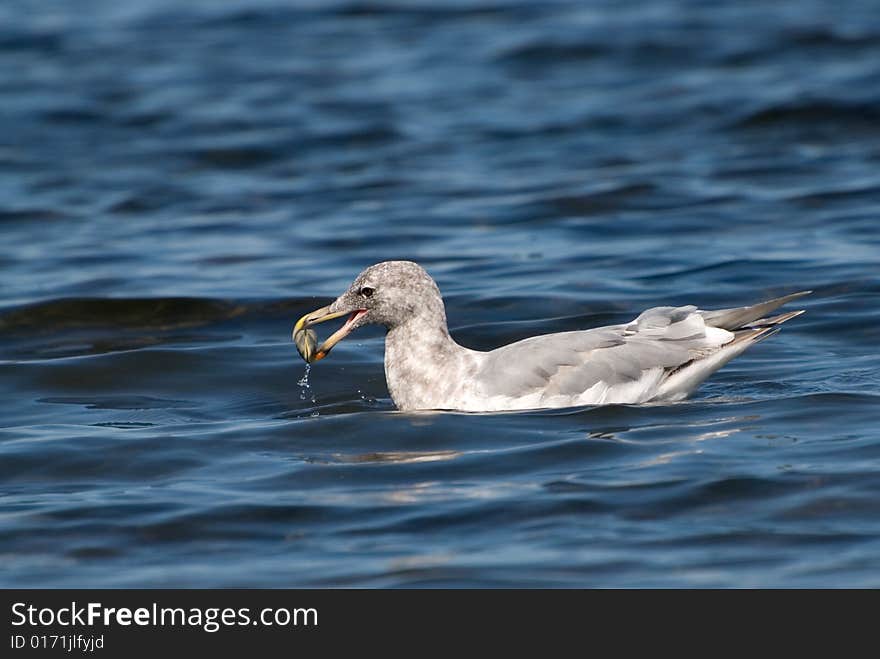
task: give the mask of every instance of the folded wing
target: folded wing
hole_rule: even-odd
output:
[[[748,307],[703,312],[694,306],[658,307],[646,310],[630,323],[587,330],[537,336],[502,347],[488,353],[478,376],[487,396],[509,399],[535,399],[536,404],[586,404],[606,402],[643,402],[664,394],[686,394],[718,368],[798,312],[771,318],[763,317],[785,303],[807,293],[803,292]]]

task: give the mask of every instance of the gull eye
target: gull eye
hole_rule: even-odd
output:
[[[366,286],[361,288],[360,293],[363,297],[368,298],[372,297],[374,293],[374,289],[371,287],[366,287]]]

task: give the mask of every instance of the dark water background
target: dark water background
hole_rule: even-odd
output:
[[[880,586],[880,5],[876,2],[495,2],[76,1],[6,0],[0,10],[0,586]],[[289,334],[294,319],[335,297],[364,266],[388,258],[417,259],[435,276],[446,295],[452,332],[465,346],[486,349],[533,334],[624,322],[648,306],[674,303],[723,308],[810,287],[806,314],[717,374],[687,403],[664,406],[620,406],[492,415],[396,413],[384,385],[381,332],[362,330],[312,369],[309,389]]]

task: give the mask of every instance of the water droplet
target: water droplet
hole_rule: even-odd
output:
[[[316,398],[314,393],[311,389],[309,382],[309,376],[311,368],[311,364],[306,364],[304,374],[297,384],[301,387],[300,399],[304,401],[307,400],[313,404],[316,404]]]
[[[308,388],[309,384],[308,380],[310,372],[311,366],[310,364],[306,364],[304,373],[302,377],[297,384],[302,387]]]

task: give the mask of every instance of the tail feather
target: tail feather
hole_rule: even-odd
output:
[[[746,327],[754,328],[775,326],[783,323],[804,313],[805,313],[805,310],[796,310],[772,317],[759,319],[753,322],[749,323]]]
[[[785,303],[811,293],[804,291],[748,307],[722,310],[701,312],[707,325],[733,331],[735,337],[715,352],[703,357],[696,358],[666,373],[655,399],[679,400],[689,395],[709,376],[755,343],[765,340],[780,331],[781,324],[804,313],[804,310],[793,311],[770,317],[764,316]]]
[[[787,321],[804,313],[804,310],[797,310],[772,317],[759,319],[735,331],[735,339],[726,345],[732,345],[745,342],[750,344],[765,340],[780,331],[779,325]]]
[[[813,291],[804,291],[769,300],[755,305],[744,307],[700,312],[707,325],[731,331],[737,330],[758,322],[762,319],[766,321],[763,317],[778,308],[791,301],[811,293]],[[779,320],[776,324],[783,322],[793,316]],[[788,315],[784,314],[776,318]]]

